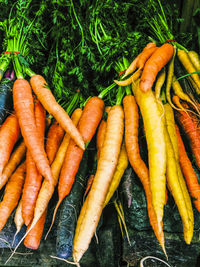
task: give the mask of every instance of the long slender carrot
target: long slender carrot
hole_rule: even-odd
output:
[[[114,80],[115,83],[120,86],[126,86],[131,84],[139,78],[142,72],[142,71],[143,70],[139,69],[131,75],[128,79],[122,81]]]
[[[48,157],[50,165],[52,163],[55,157],[57,151],[61,143],[64,136],[64,131],[62,127],[61,127],[57,121],[55,121],[50,127],[47,135],[46,148],[47,157]]]
[[[22,214],[24,221],[25,225],[28,226],[32,220],[34,215],[34,209],[37,198],[41,185],[42,181],[42,177],[37,168],[29,150],[28,150],[26,154],[26,176],[23,190],[22,199]],[[45,121],[45,117],[46,113],[44,109],[41,104],[37,101],[36,103],[35,101],[35,112],[34,110],[36,126],[40,137],[40,139],[44,147],[44,141]]]
[[[155,86],[155,93],[156,99],[159,99],[162,87],[165,81],[166,73],[165,68],[164,66],[160,72],[159,72],[157,80]]]
[[[168,43],[165,43],[155,51],[152,55],[147,61],[144,67],[141,78],[140,83],[140,87],[141,91],[145,92],[151,89],[158,73],[168,62],[172,57],[174,53],[174,49],[172,45]]]
[[[120,151],[124,130],[124,115],[122,107],[119,105],[114,105],[109,112],[107,120],[107,128],[105,138],[98,163],[97,170],[92,186],[84,204],[81,210],[77,224],[73,245],[73,257],[75,262],[79,262],[82,256],[87,249],[94,233],[100,217],[103,207],[104,202],[109,188],[110,183],[112,179],[114,171],[116,167]],[[87,208],[83,208],[85,204],[87,204]],[[85,212],[83,216],[83,211]]]
[[[22,160],[25,155],[26,150],[26,146],[23,140],[21,142],[12,153],[8,162],[5,167],[4,166],[3,172],[0,179],[0,189],[4,186],[12,174],[15,170],[16,168]]]
[[[155,212],[160,234],[162,231],[162,225],[163,211],[165,202],[166,182],[166,147],[164,133],[164,124],[161,118],[160,111],[159,112],[157,101],[154,94],[151,89],[146,92],[143,92],[138,85],[138,83],[135,83],[132,88],[136,99],[137,104],[139,105],[143,120],[148,150],[149,172],[150,183],[151,187],[152,198],[152,202]]]
[[[49,163],[46,154],[36,127],[34,113],[34,104],[33,99],[32,92],[29,82],[24,79],[18,79],[14,82],[13,91],[13,102],[15,111],[18,118],[20,127],[24,141],[32,156],[37,168],[43,177],[51,183],[53,179]]]
[[[16,236],[20,231],[24,223],[24,221],[22,215],[22,199],[20,199],[20,200],[17,207],[15,214],[14,220],[16,227],[17,230],[15,234],[14,238],[14,240]]]
[[[189,117],[189,114],[181,110],[180,110],[176,112],[175,115],[178,121],[178,123],[181,127],[186,135],[190,145],[191,150],[195,158],[196,165],[200,168],[200,133],[198,129],[198,126],[197,121],[193,120],[192,119],[190,115]]]
[[[32,229],[25,238],[24,241],[24,245],[28,248],[35,250],[39,247],[43,232],[45,221],[46,216],[47,212],[47,208],[45,211],[34,227]],[[28,225],[27,231],[29,230],[31,225],[29,227]]]
[[[16,115],[14,114],[10,114],[12,115],[8,116],[2,125],[0,129],[0,173],[1,176],[3,169],[7,163],[9,159],[14,146],[19,137],[20,132],[18,120]]]
[[[70,118],[63,108],[57,103],[53,95],[47,85],[47,83],[43,77],[39,75],[33,75],[30,80],[30,83],[32,88],[34,92],[37,96],[39,100],[47,111],[54,116],[54,117],[65,131],[67,132],[79,147],[83,150],[85,150],[85,145],[80,133],[79,132],[72,122]]]
[[[138,139],[139,119],[139,114],[137,105],[135,99],[134,95],[127,95],[123,100],[124,111],[125,115],[125,140],[128,157],[131,165],[137,175],[142,183],[145,191],[147,202],[147,209],[150,223],[159,242],[165,254],[166,254],[165,250],[164,241],[164,233],[162,229],[162,224],[160,227],[158,224],[155,212],[152,203],[152,197],[151,188],[150,184],[149,171],[146,165],[142,159],[140,155]]]
[[[196,69],[196,70],[200,70],[200,58],[197,52],[195,51],[188,51],[188,55],[192,63]]]
[[[5,191],[3,199],[0,203],[0,232],[2,229],[5,225],[7,221],[7,220],[14,209],[17,205],[21,195],[22,189],[24,183],[25,173],[25,162],[19,165],[19,166],[16,170],[12,175],[7,184],[5,188]]]
[[[176,130],[178,142],[179,156],[179,160],[181,168],[182,171],[186,181],[188,189],[192,198],[194,204],[197,210],[200,212],[200,186],[195,172],[192,166],[190,159],[189,159],[185,149],[185,147],[182,139],[180,133],[178,126],[176,124]]]
[[[40,192],[39,192],[35,207],[34,217],[30,228],[35,225],[42,215],[47,208],[50,200],[54,192],[55,187],[57,184],[61,168],[62,167],[65,156],[70,139],[70,135],[66,133],[60,146],[57,153],[55,158],[52,164],[51,163],[51,168],[53,176],[53,186],[50,185],[48,181],[44,180],[41,187]],[[72,121],[73,122],[76,127],[77,125],[82,113],[82,109],[78,108],[73,113],[71,117]]]
[[[52,222],[52,226],[54,222],[55,217],[57,210],[60,205],[62,201],[69,193],[74,182],[74,180],[83,156],[83,150],[78,147],[73,140],[70,140],[66,153],[60,175],[58,187],[58,193],[59,199],[54,211]],[[78,125],[78,129],[82,135],[83,139],[86,144],[91,141],[92,137],[93,137],[100,122],[103,114],[104,106],[104,102],[101,98],[94,96],[88,100],[85,106]]]

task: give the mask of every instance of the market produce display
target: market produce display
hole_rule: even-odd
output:
[[[200,185],[199,180],[200,158],[200,134],[199,127],[200,105],[200,58],[197,51],[200,47],[198,26],[194,22],[197,32],[191,34],[197,41],[189,51],[191,39],[176,33],[173,14],[180,8],[179,1],[174,5],[174,10],[169,9],[169,5],[160,0],[148,1],[145,6],[137,1],[80,1],[80,5],[72,1],[58,1],[16,0],[13,4],[3,0],[0,4],[6,7],[0,23],[1,36],[0,77],[0,178],[1,199],[0,206],[0,247],[12,249],[5,251],[5,263],[14,266],[26,266],[28,262],[14,263],[13,258],[33,251],[32,259],[47,243],[51,249],[41,251],[53,265],[97,266],[154,266],[185,266],[197,264],[199,253],[200,218],[199,213]],[[139,15],[134,21],[131,12]],[[51,20],[45,25],[45,19],[48,15]],[[194,18],[199,16],[198,6]],[[192,252],[194,256],[192,260],[188,255]]]

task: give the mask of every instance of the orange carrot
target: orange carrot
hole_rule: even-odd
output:
[[[123,100],[124,111],[125,115],[125,141],[128,158],[133,169],[141,181],[143,185],[145,191],[147,202],[147,207],[150,223],[159,242],[165,254],[164,238],[164,234],[163,229],[159,227],[154,209],[152,203],[152,198],[150,182],[149,175],[149,171],[146,165],[142,159],[140,155],[138,139],[139,119],[139,114],[137,105],[135,99],[134,95],[127,95]]]
[[[60,205],[62,201],[69,193],[73,184],[75,177],[79,167],[79,165],[83,156],[83,150],[78,147],[73,140],[70,140],[66,153],[59,180],[58,189],[58,193],[59,199],[54,212],[52,223],[53,224],[57,210]],[[78,124],[78,129],[82,135],[83,139],[86,144],[91,140],[94,135],[102,117],[104,108],[104,102],[101,98],[97,97],[93,97],[89,99],[84,108],[82,115]]]
[[[83,198],[85,198],[85,197],[89,191],[93,182],[94,178],[94,174],[91,174],[88,179],[86,188]]]
[[[144,68],[146,62],[158,48],[159,47],[153,46],[155,47],[152,47],[148,49],[144,49],[140,55],[138,60],[137,63],[137,68],[142,69]]]
[[[5,191],[3,199],[0,203],[0,232],[2,229],[5,225],[7,221],[7,220],[14,209],[17,205],[21,195],[22,189],[24,183],[25,173],[25,162],[19,165],[19,166],[16,170],[12,175],[7,184],[5,188]]]
[[[26,156],[26,175],[25,182],[23,190],[22,199],[22,214],[24,221],[25,225],[29,225],[33,218],[34,214],[34,209],[38,194],[41,186],[42,178],[41,174],[38,171],[34,161],[29,150],[28,149]],[[43,147],[44,145],[44,141],[45,119],[45,111],[41,104],[37,101],[36,103],[35,101],[35,117],[36,125],[40,138],[41,142],[43,142]]]
[[[34,111],[34,104],[33,99],[32,92],[29,82],[24,79],[18,79],[14,82],[13,91],[13,102],[15,111],[18,118],[20,127],[24,141],[27,147],[28,148],[40,174],[51,183],[53,179],[49,163],[43,146],[39,136],[35,122]]]
[[[193,200],[195,206],[198,211],[200,212],[200,186],[195,172],[190,161],[190,160],[187,155],[184,144],[182,140],[178,126],[176,124],[176,130],[178,142],[179,156],[179,160],[181,168],[182,171],[186,181],[188,189]]]
[[[39,247],[43,232],[47,210],[45,210],[45,211],[34,227],[32,229],[25,238],[24,240],[24,244],[27,248],[35,250]],[[27,229],[27,232],[30,228],[30,225]]]
[[[172,45],[168,43],[165,43],[155,51],[152,55],[147,61],[144,67],[140,82],[140,89],[144,92],[145,92],[151,89],[158,73],[168,62],[172,57],[174,53],[174,49]]]
[[[55,157],[57,151],[61,143],[64,136],[64,131],[62,127],[61,127],[57,121],[55,121],[50,127],[47,135],[46,148],[47,157],[48,157],[50,165],[52,163]]]
[[[83,150],[85,150],[85,147],[83,139],[81,135],[77,129],[72,122],[70,118],[63,108],[57,103],[50,89],[49,89],[45,80],[42,76],[38,75],[33,75],[31,78],[30,83],[32,88],[34,92],[37,96],[39,100],[47,111],[52,115],[53,115],[56,120],[60,125],[71,137],[79,147]]]
[[[5,167],[4,166],[3,172],[0,179],[0,189],[4,186],[12,174],[15,170],[16,168],[20,163],[25,155],[26,149],[26,147],[24,141],[21,141],[21,142],[12,153],[8,162]]]
[[[190,145],[191,150],[195,158],[196,165],[200,168],[200,133],[198,129],[198,126],[197,121],[191,119],[193,118],[187,113],[181,110],[180,110],[175,113],[175,115],[176,117],[180,126],[181,126],[183,130],[186,135]]]
[[[3,169],[7,163],[9,159],[14,146],[19,137],[20,132],[18,120],[15,114],[10,114],[12,115],[8,116],[2,125],[0,129],[0,176],[2,173]]]

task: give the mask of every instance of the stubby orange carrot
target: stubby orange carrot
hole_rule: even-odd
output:
[[[174,53],[174,49],[172,45],[168,43],[165,43],[155,51],[152,55],[147,61],[144,67],[140,81],[140,87],[141,91],[145,92],[151,89],[158,73],[169,61],[172,57]]]
[[[56,101],[50,89],[48,88],[47,83],[43,77],[39,75],[33,75],[31,78],[30,83],[32,88],[34,92],[37,96],[39,100],[47,111],[56,119],[61,126],[71,137],[79,147],[83,150],[85,149],[85,145],[80,133],[79,132],[72,122],[70,118],[66,112]]]
[[[13,87],[13,102],[17,117],[18,118],[21,131],[25,143],[30,152],[40,174],[51,183],[53,179],[49,163],[43,146],[39,136],[35,122],[34,109],[34,104],[33,100],[32,91],[29,82],[24,79],[20,78],[15,81]]]

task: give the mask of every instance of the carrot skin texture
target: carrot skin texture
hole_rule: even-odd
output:
[[[16,170],[12,175],[8,182],[6,186],[4,195],[3,199],[0,203],[0,232],[5,225],[7,220],[14,209],[17,205],[21,195],[22,189],[24,183],[25,175],[25,162],[23,162]]]
[[[193,198],[193,202],[197,210],[200,212],[200,186],[195,172],[193,168],[190,160],[187,155],[184,144],[182,140],[178,126],[176,124],[176,131],[178,140],[179,156],[179,160],[181,168],[182,171],[186,181],[188,189],[192,198]]]
[[[158,48],[159,47],[152,47],[148,49],[146,49],[141,53],[137,62],[137,68],[142,69],[144,68],[146,62],[151,56]]]
[[[39,100],[47,111],[54,116],[55,120],[59,122],[61,126],[71,137],[75,142],[81,149],[85,150],[85,147],[83,139],[81,135],[77,129],[72,122],[70,118],[63,108],[57,103],[53,95],[50,90],[50,89],[47,88],[47,84],[45,80],[42,76],[38,75],[35,75],[31,77],[30,83],[32,88],[34,92],[37,96]]]
[[[42,236],[44,228],[45,220],[47,212],[47,210],[45,210],[45,211],[41,217],[33,228],[24,239],[24,243],[25,247],[26,247],[33,250],[37,250],[40,244],[40,243]],[[29,230],[30,226],[27,228],[27,232]]]
[[[149,176],[151,188],[152,196],[152,202],[156,215],[159,227],[159,231],[162,232],[162,225],[163,211],[165,202],[166,182],[166,147],[164,133],[164,124],[161,119],[160,110],[159,112],[157,101],[151,89],[147,92],[143,92],[137,84],[132,87],[136,100],[137,104],[139,105],[143,120],[148,150],[149,172]]]
[[[10,114],[12,115],[8,116],[2,125],[0,129],[0,156],[1,154],[0,161],[0,175],[2,174],[3,170],[9,159],[14,146],[17,141],[19,137],[20,132],[18,120],[16,115],[14,114]]]
[[[45,151],[39,136],[35,122],[34,111],[34,104],[33,99],[32,92],[29,82],[24,79],[18,79],[14,82],[13,91],[13,99],[14,107],[16,114],[18,118],[21,131],[25,143],[32,156],[35,163],[41,175],[51,183],[53,179],[50,167]]]
[[[164,244],[164,233],[162,229],[162,222],[160,227],[159,227],[154,209],[152,203],[152,197],[150,181],[149,175],[149,171],[146,165],[142,159],[140,155],[138,138],[139,120],[139,113],[135,98],[133,95],[129,95],[123,98],[123,102],[125,117],[125,142],[129,161],[133,169],[139,178],[143,185],[145,192],[147,203],[147,209],[150,223],[158,240],[164,251],[165,251]]]
[[[109,112],[107,122],[107,129],[103,146],[101,151],[99,160],[97,166],[97,171],[95,177],[88,195],[81,210],[77,223],[73,245],[73,257],[75,262],[79,262],[82,256],[87,249],[93,235],[95,231],[102,212],[104,203],[113,175],[114,171],[116,167],[120,151],[124,130],[124,115],[123,110],[121,106],[116,105],[111,108]]]
[[[50,128],[47,135],[46,148],[47,157],[48,157],[50,165],[52,163],[55,157],[57,151],[61,143],[65,133],[62,127],[55,121],[50,127]]]
[[[22,141],[19,145],[13,152],[11,155],[9,160],[5,167],[4,166],[3,172],[1,176],[0,183],[0,189],[4,186],[12,174],[15,170],[16,168],[20,163],[25,155],[26,151],[26,146],[23,140]]]
[[[22,215],[26,226],[28,226],[32,220],[34,215],[34,209],[37,197],[41,186],[42,178],[42,177],[38,170],[29,150],[28,150],[26,154],[26,176],[23,190],[22,199]],[[41,104],[37,101],[36,103],[35,101],[35,112],[34,110],[35,116],[36,125],[40,138],[41,142],[43,142],[43,147],[44,145],[44,139],[45,123],[45,119],[46,113],[44,109]]]
[[[14,220],[16,227],[17,231],[16,234],[19,233],[24,223],[24,221],[22,215],[22,198],[18,204],[15,214]]]
[[[69,134],[66,133],[56,155],[56,156],[52,164],[51,163],[51,168],[53,176],[53,186],[51,186],[45,179],[43,182],[36,202],[34,214],[34,218],[31,224],[35,224],[40,218],[48,206],[48,204],[54,192],[55,187],[57,184],[60,172],[65,156],[66,151],[69,143],[70,138]],[[83,111],[79,108],[73,112],[71,118],[75,126],[77,125]]]
[[[151,89],[158,73],[169,61],[172,57],[174,53],[174,49],[172,45],[167,43],[165,43],[165,44],[158,48],[147,61],[144,67],[141,78],[140,83],[140,89],[144,92],[145,92]]]

